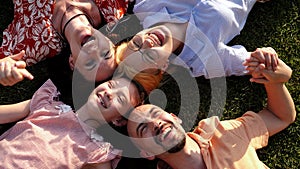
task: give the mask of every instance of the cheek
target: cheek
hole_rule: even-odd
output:
[[[117,99],[118,98],[114,98],[111,103],[110,108],[111,114],[118,115],[118,116],[123,115],[125,110],[126,110],[127,106],[125,106],[121,105]]]

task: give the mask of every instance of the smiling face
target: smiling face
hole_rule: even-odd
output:
[[[117,119],[122,115],[128,112],[127,111],[136,106],[141,102],[139,93],[137,87],[127,79],[123,78],[111,80],[101,84],[96,88],[93,91],[90,95],[86,104],[87,112],[89,112],[91,117],[95,119],[104,120],[108,122]]]
[[[123,50],[122,54],[124,59],[123,58],[123,63],[134,68],[139,71],[150,71],[157,72],[157,69],[163,69],[167,66],[169,57],[172,52],[173,48],[173,44],[172,37],[170,30],[165,26],[161,25],[162,26],[157,26],[152,28],[146,29],[142,31],[137,34],[129,41],[127,45]]]
[[[70,61],[74,66],[87,80],[92,81],[101,81],[111,77],[115,70],[117,66],[115,59],[114,45],[112,43],[109,39],[97,30],[91,27],[86,26],[86,29],[82,29],[81,31],[78,31],[78,37],[74,37],[72,42],[70,44],[72,55]]]
[[[143,105],[136,108],[130,115],[127,125],[128,133],[132,140],[135,144],[140,150],[149,153],[147,154],[157,155],[166,152],[172,153],[180,151],[184,147],[185,143],[185,132],[180,124],[181,120],[174,115],[168,113],[156,106],[152,105]]]

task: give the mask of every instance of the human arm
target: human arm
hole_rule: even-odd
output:
[[[109,161],[107,162],[95,164],[89,164],[82,167],[81,169],[112,169],[111,165],[111,161]]]
[[[22,51],[21,52],[15,55],[9,56],[4,58],[0,60],[0,84],[4,85],[5,86],[11,86],[21,81],[25,78],[32,80],[33,79],[33,75],[26,70],[26,64],[25,62],[20,60],[24,55],[25,53],[26,52]]]
[[[246,75],[252,75],[253,68],[254,70],[257,65],[258,65],[262,63],[268,68],[275,70],[278,63],[278,58],[277,54],[273,48],[269,47],[258,48],[254,51],[251,52],[247,51],[245,47],[240,45],[228,46],[222,43],[219,43],[217,50],[219,56],[223,64],[225,73],[226,76],[237,75],[237,76]],[[246,71],[245,69],[246,66]]]
[[[30,101],[32,100],[27,100],[25,101],[13,104],[5,105],[0,105],[0,124],[3,124],[17,121],[25,117],[29,114],[30,110]]]
[[[275,134],[279,132],[284,129],[294,121],[296,117],[296,112],[294,103],[290,94],[284,83],[288,81],[291,77],[292,71],[289,66],[287,66],[284,62],[279,59],[277,68],[275,71],[266,69],[261,70],[261,73],[264,78],[252,78],[251,81],[258,83],[264,84],[267,94],[267,107],[259,112],[258,114],[264,121],[269,132],[270,136]]]

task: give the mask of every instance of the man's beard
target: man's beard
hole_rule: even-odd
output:
[[[170,149],[169,148],[168,153],[176,153],[180,151],[184,148],[186,141],[186,137],[184,137],[180,142]]]

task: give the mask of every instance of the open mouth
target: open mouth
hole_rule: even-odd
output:
[[[159,142],[163,142],[170,134],[172,130],[172,126],[170,125],[164,125],[159,129],[157,135],[158,133],[158,138]]]
[[[165,39],[163,34],[161,32],[157,31],[154,32],[150,33],[149,34],[149,40],[150,38],[152,42],[158,46],[162,46],[164,42],[164,38]]]
[[[98,96],[100,105],[104,107],[105,108],[107,108],[108,107],[103,97],[100,93],[97,93],[97,98]]]
[[[83,46],[87,43],[92,41],[95,40],[95,37],[91,36],[92,35],[88,35],[84,37],[81,43],[81,46]]]

